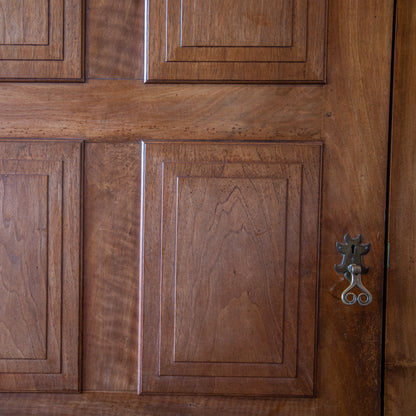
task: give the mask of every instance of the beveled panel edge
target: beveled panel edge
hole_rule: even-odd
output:
[[[22,61],[0,60],[0,82],[85,82],[85,76],[85,0],[65,0],[64,9],[64,24],[62,28],[63,34],[63,41],[62,52],[63,60],[42,60]],[[75,10],[75,15],[70,14]]]
[[[255,141],[238,141],[220,140],[216,141],[190,140],[174,140],[146,139],[141,141],[142,145],[141,218],[140,263],[140,276],[139,343],[138,347],[139,357],[138,369],[139,373],[137,394],[142,395],[165,395],[222,396],[271,397],[300,397],[309,398],[316,397],[317,391],[317,374],[316,374],[318,350],[318,302],[320,239],[322,177],[323,145],[322,140],[301,140],[297,141],[277,140]],[[165,385],[170,387],[163,392],[151,390],[142,386],[146,384],[154,385],[158,383],[158,377],[143,373],[143,309],[144,283],[143,279],[145,263],[143,260],[144,256],[144,230],[147,224],[144,218],[145,208],[145,182],[147,145],[152,144],[168,145],[177,144],[184,144],[219,145],[223,144],[260,145],[285,145],[291,147],[308,147],[315,162],[311,168],[316,174],[316,187],[317,194],[312,197],[317,220],[315,226],[311,228],[316,230],[314,241],[316,248],[311,256],[301,253],[300,263],[301,267],[301,284],[299,289],[307,295],[307,304],[313,306],[315,311],[314,316],[315,324],[313,330],[313,357],[307,360],[307,367],[312,368],[312,379],[305,374],[303,370],[298,371],[298,379],[294,381],[297,388],[303,389],[304,394],[295,394],[282,390],[281,394],[277,394],[268,390],[263,384],[257,392],[239,393],[224,390],[220,392],[203,393],[194,391],[194,384],[189,377],[183,378],[182,386],[189,389],[185,392],[177,392],[172,386],[172,377],[166,377]],[[313,292],[306,288],[311,284],[309,278],[305,281],[302,277],[302,268],[313,276]],[[310,269],[311,264],[304,261],[309,257],[314,257],[312,269]],[[223,379],[217,377],[216,380]],[[307,170],[311,169],[310,165]],[[146,363],[147,368],[149,363]]]
[[[305,63],[287,62],[276,63],[254,62],[249,63],[229,62],[225,63],[207,62],[166,62],[164,58],[165,48],[162,36],[154,33],[159,28],[153,28],[151,20],[158,20],[149,9],[149,5],[152,0],[145,0],[144,55],[144,83],[203,83],[208,84],[213,83],[280,84],[325,84],[327,69],[327,30],[328,0],[323,0],[318,6],[322,9],[316,14],[314,24],[316,28],[324,27],[319,37],[318,58],[313,61]],[[311,36],[307,36],[308,40],[308,47],[316,48],[316,42],[312,41]],[[236,73],[244,74],[244,79],[235,77]],[[202,74],[211,73],[216,73],[216,78]],[[311,31],[310,17],[308,16],[308,27]],[[266,74],[260,78],[257,74]],[[149,46],[152,41],[152,50]]]
[[[62,235],[63,243],[62,249],[66,254],[63,258],[63,274],[68,276],[63,279],[63,286],[67,288],[62,294],[62,304],[66,305],[62,310],[61,318],[63,323],[62,338],[61,370],[59,374],[20,374],[25,376],[25,380],[20,379],[14,374],[0,374],[1,385],[14,386],[1,391],[3,395],[8,392],[65,393],[79,393],[81,388],[82,360],[82,284],[83,202],[83,187],[84,139],[63,140],[59,139],[23,138],[0,138],[0,150],[4,144],[7,155],[19,151],[20,160],[46,161],[59,162],[63,168],[63,192],[73,189],[75,198],[68,203],[64,193],[62,198],[63,216],[63,230],[67,228],[67,233]],[[77,214],[78,221],[74,221],[73,215]],[[51,147],[52,155],[48,156],[48,151]],[[67,247],[72,244],[75,249]]]

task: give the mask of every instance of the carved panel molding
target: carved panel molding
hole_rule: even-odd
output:
[[[312,396],[314,388],[315,326],[321,148],[320,144],[252,143],[148,143],[143,145],[144,170],[142,223],[143,227],[142,279],[143,301],[141,320],[143,341],[141,345],[141,393],[219,394],[273,396]]]
[[[322,0],[311,1],[303,0],[229,0],[225,1],[213,0],[146,0],[147,11],[146,22],[146,52],[145,81],[154,82],[300,82],[325,82],[326,1]]]
[[[52,80],[71,81],[83,79],[83,25],[84,5],[83,0],[0,0],[0,80]]]
[[[79,383],[79,324],[81,209],[81,143],[0,141],[0,250],[0,391],[77,391]]]

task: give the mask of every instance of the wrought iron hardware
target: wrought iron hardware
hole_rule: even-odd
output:
[[[372,302],[372,295],[365,287],[362,282],[361,277],[362,274],[366,274],[370,269],[363,264],[362,257],[369,252],[371,246],[370,243],[365,244],[361,244],[362,240],[361,235],[355,238],[351,238],[348,233],[344,237],[345,244],[337,242],[336,244],[336,248],[339,253],[343,255],[341,264],[334,266],[337,273],[343,274],[350,284],[343,292],[341,296],[342,302],[347,305],[354,305],[357,301],[359,305],[366,306]],[[352,290],[356,287],[362,291],[356,295]]]

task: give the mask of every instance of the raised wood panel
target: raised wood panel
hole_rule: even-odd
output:
[[[49,0],[41,7],[36,2],[24,1],[12,2],[3,0],[4,19],[5,23],[4,28],[6,32],[5,41],[0,47],[0,64],[2,60],[63,60],[63,36],[64,14],[64,0]],[[7,34],[9,26],[14,34],[15,34],[13,42]],[[37,38],[42,40],[36,42]]]
[[[48,43],[49,0],[16,0],[12,2],[5,0],[0,0],[0,44],[7,44],[20,45],[29,44],[36,45]]]
[[[248,41],[239,41],[237,35],[233,35],[236,39],[227,41],[227,33],[241,33],[243,37],[250,36],[250,28],[245,24],[241,26],[231,26],[231,22],[226,21],[226,15],[233,16],[233,20],[243,19],[247,15],[253,18],[256,14],[248,15],[241,6],[239,1],[222,3],[222,8],[226,8],[230,12],[222,13],[217,10],[205,10],[211,3],[200,2],[189,0],[193,5],[193,14],[201,18],[195,22],[189,22],[189,13],[185,15],[186,7],[179,8],[177,2],[167,2],[167,10],[166,61],[173,62],[251,62],[305,62],[307,46],[305,29],[307,25],[307,14],[308,6],[306,0],[293,0],[293,5],[285,21],[272,26],[269,31],[276,36],[283,30],[291,34],[290,42],[282,40],[267,41],[270,36],[258,41],[266,24],[260,15],[254,21],[249,19],[257,28],[258,35],[251,34],[253,41],[247,45]],[[206,36],[207,44],[200,41],[199,35],[194,39],[185,38],[186,34],[191,31],[188,27],[193,23],[203,23],[201,27],[192,27],[193,33],[205,33],[210,29],[215,31],[217,39],[224,37],[224,41],[216,40],[214,36]],[[258,2],[257,7],[265,9],[274,9],[266,1]],[[210,28],[204,26],[212,20]],[[273,18],[271,12],[268,17]],[[279,15],[281,19],[286,16]],[[197,9],[201,7],[201,12]]]
[[[218,394],[272,396],[311,396],[314,392],[314,375],[316,316],[316,297],[321,146],[317,144],[253,143],[205,143],[199,142],[163,143],[148,142],[143,145],[144,174],[142,197],[145,204],[142,216],[143,228],[142,309],[141,382],[140,393]]]
[[[2,161],[0,192],[0,199],[4,202],[0,208],[0,215],[3,225],[0,230],[0,256],[2,260],[0,268],[2,290],[0,292],[0,304],[2,321],[0,327],[0,360],[33,359],[46,359],[46,351],[47,335],[46,331],[47,313],[47,265],[48,203],[48,175],[13,173],[4,169],[4,162]]]
[[[254,1],[250,0],[221,2],[214,0],[204,2],[196,0],[146,0],[145,55],[145,81],[156,82],[325,82],[326,1],[322,0],[311,2],[305,0],[279,1],[271,4],[270,0]]]
[[[83,0],[20,0],[16,1],[2,0],[0,4],[0,80],[43,80],[82,80],[83,74]]]
[[[250,0],[242,0],[235,2],[234,6],[238,6],[238,11],[227,2],[216,0],[203,1],[199,0],[182,0],[181,7],[182,11],[181,32],[181,46],[250,46],[254,45],[261,46],[292,46],[292,20],[294,0],[285,1],[281,0],[274,2],[272,9],[266,1]]]
[[[80,272],[80,248],[81,150],[80,143],[28,142],[12,142],[0,141],[1,214],[0,233],[1,238],[0,251],[0,341],[0,391],[69,391],[78,389],[79,320]]]

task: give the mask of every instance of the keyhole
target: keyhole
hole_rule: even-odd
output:
[[[353,245],[351,247],[352,254],[355,254],[355,251],[356,247],[357,246]]]

